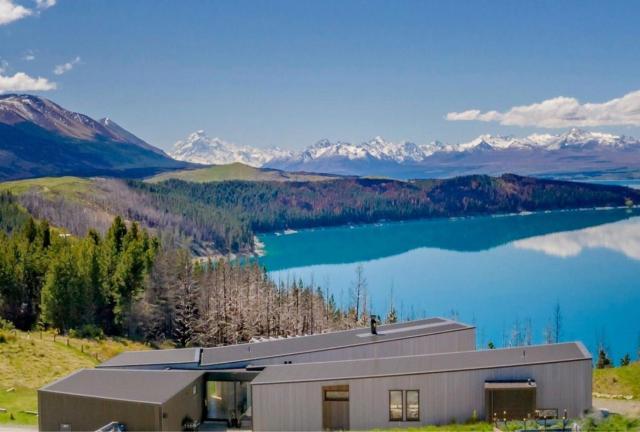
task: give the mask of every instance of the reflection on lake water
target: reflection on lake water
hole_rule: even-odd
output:
[[[509,216],[430,220],[308,230],[285,236],[261,235],[267,253],[261,260],[275,278],[301,277],[329,288],[339,304],[348,305],[350,288],[357,264],[363,264],[374,311],[383,315],[388,308],[392,290],[395,305],[405,319],[425,315],[455,315],[478,326],[478,345],[485,346],[490,340],[499,345],[507,345],[512,338],[516,321],[520,324],[531,320],[535,342],[543,342],[543,329],[549,325],[556,302],[561,305],[564,340],[581,339],[593,350],[601,341],[608,345],[616,359],[627,352],[635,354],[640,338],[640,323],[635,317],[640,306],[640,209],[602,210],[557,212]]]
[[[606,225],[567,232],[548,234],[514,242],[515,248],[527,249],[542,252],[552,256],[563,257],[577,256],[585,249],[603,248],[621,253],[634,260],[640,260],[640,225],[637,220],[633,220],[608,224]]]

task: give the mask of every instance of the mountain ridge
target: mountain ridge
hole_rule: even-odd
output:
[[[552,176],[564,171],[574,175],[584,175],[604,167],[610,174],[629,168],[640,176],[640,140],[628,136],[586,131],[575,128],[561,134],[532,134],[525,137],[494,135],[482,135],[466,143],[448,144],[436,141],[420,145],[410,141],[390,142],[379,136],[359,144],[323,139],[297,152],[289,151],[278,148],[266,149],[230,143],[219,138],[210,138],[202,130],[177,143],[170,155],[181,160],[213,164],[224,164],[239,162],[253,166],[280,169],[290,171],[322,172],[340,175],[384,175],[401,178],[422,177],[449,177],[474,173],[496,175],[515,171],[510,167],[516,167],[516,174]]]
[[[98,121],[86,115],[68,110],[48,99],[26,94],[0,94],[0,180],[4,180],[48,176],[74,175],[85,176],[99,175],[140,177],[172,169],[185,168],[194,165],[174,160],[161,150],[151,145],[107,118]]]

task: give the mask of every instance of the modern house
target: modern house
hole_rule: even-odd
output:
[[[473,417],[490,419],[498,412],[500,417],[519,418],[535,415],[537,409],[578,417],[591,408],[591,356],[581,343],[570,343],[476,351],[475,327],[441,318],[430,319],[315,335],[278,339],[214,348],[194,348],[124,353],[92,369],[81,370],[40,389],[38,395],[40,430],[95,430],[113,421],[125,424],[128,430],[180,430],[185,422],[227,422],[256,430],[325,430],[385,428],[465,421]]]

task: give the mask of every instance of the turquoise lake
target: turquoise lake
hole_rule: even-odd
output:
[[[261,260],[275,279],[298,278],[318,284],[333,294],[338,304],[348,305],[357,265],[363,267],[374,312],[383,315],[388,311],[392,290],[394,303],[403,319],[435,315],[456,318],[477,325],[477,345],[484,348],[490,340],[498,346],[508,346],[516,329],[531,328],[533,343],[541,343],[553,317],[555,305],[559,303],[562,319],[561,340],[581,340],[593,351],[603,342],[616,362],[627,352],[635,357],[640,341],[640,209],[612,209],[555,212],[455,219],[424,220],[305,230],[289,234],[279,233],[259,236],[267,251]]]

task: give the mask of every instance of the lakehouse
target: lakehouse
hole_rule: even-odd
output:
[[[591,356],[580,342],[476,351],[475,327],[442,318],[431,318],[422,320],[306,336],[267,340],[224,347],[182,349],[124,353],[92,369],[81,370],[44,387],[38,393],[40,430],[95,430],[112,422],[123,423],[128,430],[176,430],[216,422],[257,430],[357,430],[447,423],[453,420],[461,422],[473,417],[491,419],[495,414],[518,419],[535,416],[536,409],[577,418],[591,408]]]

